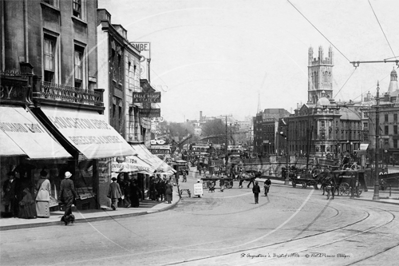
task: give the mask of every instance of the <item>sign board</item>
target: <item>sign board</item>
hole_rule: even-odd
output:
[[[161,92],[143,93],[145,92],[133,92],[133,103],[142,103],[146,102],[151,103],[160,103],[161,101]]]
[[[98,160],[98,164],[97,168],[99,181],[100,184],[106,183],[111,181],[109,180],[111,175],[110,172],[110,162],[112,161],[107,158],[101,158]]]
[[[200,196],[204,195],[203,194],[203,185],[201,183],[198,183],[194,184],[194,195],[197,196],[199,195]]]
[[[154,139],[156,140],[151,140],[151,145],[154,146],[152,145],[157,145],[157,144],[161,145],[165,144],[165,140],[161,139]]]
[[[136,49],[140,51],[140,53],[144,59],[150,59],[151,57],[151,43],[149,42],[131,42],[131,43]],[[141,60],[143,60],[142,58]]]
[[[161,109],[159,108],[147,108],[145,109],[139,109],[140,116],[147,117],[147,118],[160,117],[161,115]]]
[[[19,103],[26,104],[28,96],[28,87],[27,89],[28,84],[27,80],[21,78],[9,76],[6,76],[2,74],[1,76],[0,89],[0,103],[5,103],[3,104],[12,103]]]
[[[151,47],[150,42],[131,42],[131,43],[136,49],[140,51],[141,58],[140,61],[140,78],[143,79],[147,79],[148,81],[148,71],[150,62],[151,54]]]

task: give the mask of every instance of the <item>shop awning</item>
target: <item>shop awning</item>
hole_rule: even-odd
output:
[[[139,158],[143,160],[145,162],[153,167],[158,173],[162,173],[170,175],[171,175],[177,172],[170,166],[165,162],[152,153],[147,149],[145,145],[141,144],[137,144],[139,145],[132,145],[132,147]]]
[[[88,159],[103,158],[121,156],[126,156],[135,154],[134,150],[131,147],[117,131],[105,121],[104,116],[94,112],[72,109],[60,108],[42,107],[41,110],[47,117],[54,126],[68,141],[72,145]]]
[[[151,175],[156,169],[154,168],[150,165],[146,163],[136,156],[126,156],[123,162],[119,162],[118,163],[117,158],[114,158],[111,164],[111,168],[112,172],[124,173],[127,172],[134,172]]]
[[[0,106],[0,156],[15,156],[26,155],[32,159],[44,159],[67,158],[72,156],[50,135],[50,134],[33,115],[30,111],[21,107],[9,106]]]

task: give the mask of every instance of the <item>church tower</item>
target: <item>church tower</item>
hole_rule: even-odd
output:
[[[333,64],[333,54],[331,45],[328,51],[328,57],[324,57],[323,53],[323,49],[320,45],[318,52],[318,57],[316,58],[313,57],[313,49],[314,48],[310,47],[308,53],[308,100],[307,104],[311,105],[315,105],[320,98],[325,97],[332,100],[333,92],[333,76],[332,72]]]

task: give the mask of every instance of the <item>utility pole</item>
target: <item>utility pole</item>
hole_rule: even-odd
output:
[[[373,200],[377,201],[378,200],[379,200],[379,154],[379,82],[377,82],[377,87],[376,106],[376,110],[375,129],[375,172],[374,189]]]
[[[225,150],[225,154],[227,157],[227,153],[228,149],[227,150],[228,142],[228,131],[227,118],[227,114],[225,117],[225,125],[226,135]]]
[[[378,201],[379,199],[379,132],[380,128],[379,127],[379,82],[377,81],[376,107],[375,134],[375,173],[374,188],[374,192],[372,200]],[[369,63],[394,63],[399,67],[399,59],[392,59],[394,60],[387,59],[383,59],[385,60],[367,61],[354,61],[350,62],[355,68],[359,66],[360,64]]]
[[[289,161],[288,146],[288,136],[287,134],[286,141],[286,174],[285,183],[283,184],[288,185],[289,185]],[[288,133],[288,130],[287,131]]]

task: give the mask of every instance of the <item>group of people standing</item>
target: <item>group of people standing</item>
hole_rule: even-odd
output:
[[[130,177],[126,178],[124,174],[120,174],[117,178],[113,177],[108,190],[108,197],[111,201],[111,209],[116,210],[118,206],[127,208],[132,207],[136,208],[140,206],[140,199],[142,198],[143,194],[136,180]],[[149,192],[149,197],[151,200],[162,201],[160,202],[166,201],[170,204],[172,202],[172,198],[173,186],[170,181],[165,178],[156,178],[154,176],[150,177]]]
[[[112,178],[108,191],[107,197],[111,199],[111,209],[116,210],[119,205],[128,208],[132,207],[136,208],[140,206],[140,200],[142,196],[142,193],[138,185],[137,181],[130,176],[125,177],[123,173],[118,176],[119,180],[115,177]]]
[[[173,192],[173,186],[170,181],[170,180],[166,179],[166,177],[162,178],[158,177],[159,178],[151,177],[150,182],[150,199],[163,202],[163,201],[167,201],[168,205],[172,202]]]
[[[33,194],[32,196],[31,185],[26,185],[21,182],[19,171],[12,171],[7,174],[8,178],[3,185],[3,203],[5,207],[5,213],[9,213],[10,216],[14,217],[30,219],[37,218],[46,218],[50,217],[50,206],[51,185],[48,179],[48,173],[43,169],[40,173],[40,178],[34,188]]]
[[[20,173],[17,171],[8,172],[8,180],[5,181],[3,185],[3,203],[5,207],[5,212],[10,214],[10,216],[15,217],[28,219],[41,218],[50,218],[50,202],[52,193],[50,180],[49,179],[49,174],[44,168],[40,172],[40,177],[33,189],[33,194],[31,190],[33,186],[24,184],[20,179]],[[65,172],[65,179],[61,180],[60,193],[60,201],[65,205],[65,212],[62,219],[66,224],[73,222],[72,205],[77,196],[73,182],[70,178],[73,175],[69,172]]]

